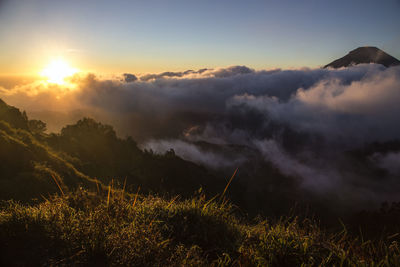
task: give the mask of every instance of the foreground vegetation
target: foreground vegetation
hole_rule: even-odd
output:
[[[288,177],[284,177],[270,165],[257,166],[257,161],[246,168],[261,170],[262,177],[253,172],[246,173],[242,171],[232,183],[232,177],[227,186],[221,174],[180,158],[171,150],[163,155],[141,150],[131,138],[119,139],[112,127],[86,118],[63,128],[59,134],[47,134],[45,123],[37,120],[29,120],[26,114],[0,100],[0,266],[69,266],[73,265],[110,266],[217,266],[400,266],[399,236],[400,228],[400,203],[385,204],[380,211],[360,213],[339,229],[322,230],[316,221],[293,216],[285,219],[266,219],[249,220],[242,212],[270,210],[268,214],[273,214],[274,209],[284,215],[294,199],[303,199],[296,189],[296,181]],[[378,149],[388,149],[378,144],[355,153],[360,159]],[[228,195],[240,208],[235,208],[225,200]],[[222,195],[208,199],[204,192],[212,196],[221,192],[225,185]],[[203,191],[193,194],[200,187]],[[307,199],[313,198],[307,193]]]
[[[153,196],[127,195],[122,191],[111,190],[103,193],[91,193],[82,189],[72,194],[63,196],[54,196],[37,205],[24,205],[11,201],[3,202],[0,215],[0,262],[2,266],[82,265],[105,266],[115,265],[152,266],[207,266],[211,265],[228,266],[392,266],[400,266],[400,248],[395,236],[376,242],[367,241],[350,237],[345,230],[336,234],[330,234],[321,230],[313,221],[306,220],[302,221],[292,218],[270,222],[266,220],[250,223],[234,214],[236,210],[223,199],[214,199],[208,200],[201,194],[189,200],[165,199]]]

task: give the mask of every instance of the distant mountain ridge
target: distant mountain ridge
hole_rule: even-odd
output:
[[[350,51],[347,55],[332,62],[324,66],[324,68],[329,68],[327,67],[336,68],[346,67],[354,65],[365,63],[374,63],[383,65],[386,67],[400,65],[400,61],[392,56],[388,54],[376,47],[368,46],[360,47],[354,50]]]

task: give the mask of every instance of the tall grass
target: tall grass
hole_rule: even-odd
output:
[[[267,220],[251,222],[235,215],[235,210],[228,201],[221,202],[214,199],[207,199],[203,194],[186,200],[180,200],[178,196],[168,199],[152,196],[139,195],[139,188],[135,195],[125,194],[123,190],[112,188],[110,183],[108,192],[94,193],[81,189],[75,192],[49,198],[41,204],[30,206],[10,201],[1,203],[0,222],[0,262],[3,266],[22,265],[87,265],[100,266],[104,265],[143,266],[313,266],[400,266],[399,235],[394,235],[389,239],[374,242],[352,238],[345,229],[341,232],[333,234],[322,231],[313,220],[303,220],[293,217],[272,222]]]

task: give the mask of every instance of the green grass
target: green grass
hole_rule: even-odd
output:
[[[76,192],[63,197],[55,196],[38,205],[23,205],[12,201],[2,202],[0,217],[0,265],[5,266],[21,265],[40,266],[58,265],[133,266],[283,266],[400,266],[399,244],[394,240],[367,242],[352,238],[345,231],[335,234],[330,234],[323,231],[312,221],[306,220],[300,222],[295,218],[270,222],[263,220],[251,223],[235,215],[235,210],[227,201],[207,200],[201,195],[188,200],[168,199],[152,196],[139,196],[134,204],[135,195],[122,195],[121,191],[113,190],[107,203],[107,192],[93,193],[81,189]]]

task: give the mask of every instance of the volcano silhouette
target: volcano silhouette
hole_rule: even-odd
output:
[[[335,68],[347,67],[350,66],[365,63],[372,63],[381,64],[387,67],[393,66],[400,65],[400,61],[392,56],[388,54],[376,47],[365,46],[367,47],[360,47],[354,50],[350,51],[347,55],[332,62],[323,67],[328,69],[328,67]]]

